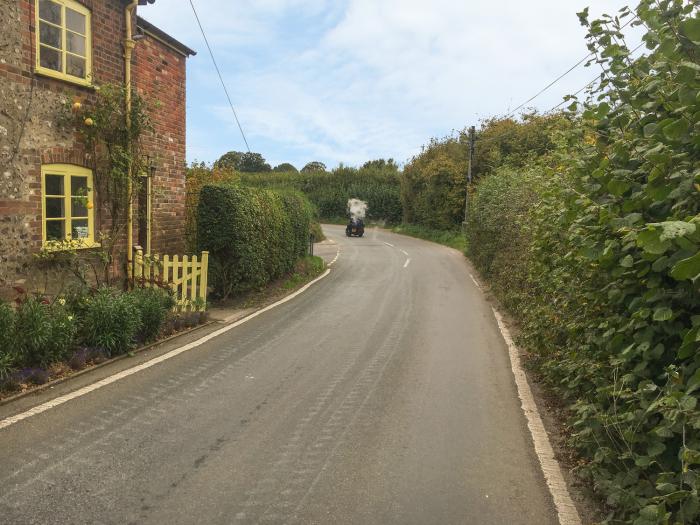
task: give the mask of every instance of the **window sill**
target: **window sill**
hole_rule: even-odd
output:
[[[69,240],[63,241],[44,241],[42,245],[42,251],[47,252],[58,252],[76,250],[84,250],[102,247],[100,243],[93,241],[85,240],[87,241]]]
[[[39,66],[36,66],[34,70],[36,74],[47,77],[64,81],[73,84],[81,86],[88,88],[94,89],[95,87],[91,80],[87,79],[83,79],[69,75],[50,69]]]

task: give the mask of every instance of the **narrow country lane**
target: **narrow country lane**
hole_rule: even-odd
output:
[[[298,297],[194,349],[42,413],[0,430],[0,522],[10,524],[232,524],[236,523],[353,524],[555,524],[557,518],[520,407],[507,350],[489,306],[469,276],[468,266],[459,252],[429,243],[368,228],[364,238],[345,238],[342,226],[323,228],[340,245],[340,256],[330,275]]]

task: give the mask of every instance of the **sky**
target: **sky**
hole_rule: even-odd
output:
[[[508,113],[588,54],[584,31],[575,14],[588,5],[592,16],[615,12],[626,3],[619,0],[502,0],[492,2],[462,0],[193,0],[252,151],[261,153],[272,166],[289,161],[298,168],[317,159],[331,168],[341,164],[356,166],[375,158],[392,158],[401,163],[407,162],[433,137],[442,137],[492,116]],[[246,149],[201,35],[188,0],[157,0],[155,4],[139,8],[138,14],[198,52],[187,64],[187,162],[212,162],[227,151]],[[543,112],[593,79],[599,71],[581,66],[528,105]]]

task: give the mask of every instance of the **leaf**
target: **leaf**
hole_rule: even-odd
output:
[[[684,236],[691,235],[696,232],[696,227],[693,223],[681,221],[668,221],[660,223],[662,230],[659,240],[663,241],[669,239],[673,239]]]
[[[700,367],[688,381],[687,384],[686,394],[690,394],[700,387]]]
[[[658,127],[659,126],[655,123],[649,123],[644,126],[643,131],[644,136],[647,138],[651,137],[656,131]]]
[[[681,30],[686,37],[696,44],[700,44],[700,19],[696,18],[692,18],[684,21],[680,24]]]
[[[623,181],[614,179],[607,184],[607,188],[613,195],[618,196],[622,195],[629,189],[631,185],[627,181]]]
[[[664,127],[662,131],[667,138],[674,141],[680,139],[687,133],[689,126],[688,121],[683,118],[681,118],[672,122],[668,125]]]
[[[661,322],[669,320],[673,317],[673,312],[670,308],[666,307],[659,307],[654,310],[653,320]]]
[[[679,281],[689,279],[695,279],[700,273],[700,252],[691,257],[680,261],[674,265],[670,273],[671,277]]]
[[[620,266],[624,267],[625,268],[631,268],[634,264],[634,260],[632,256],[630,255],[626,255],[620,262]]]
[[[647,452],[648,456],[654,457],[659,455],[665,451],[666,447],[662,442],[657,441],[650,444],[647,448]]]
[[[637,245],[649,253],[659,255],[663,254],[672,244],[667,240],[662,241],[660,238],[661,232],[655,229],[647,229],[639,233],[637,237]]]

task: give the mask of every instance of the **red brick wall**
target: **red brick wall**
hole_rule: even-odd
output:
[[[31,284],[31,256],[41,248],[41,190],[40,169],[42,162],[64,162],[86,165],[85,155],[74,134],[58,126],[56,121],[62,105],[75,99],[90,100],[95,93],[92,89],[35,74],[35,0],[0,0],[0,49],[2,61],[0,61],[0,288],[20,284]],[[91,10],[93,69],[93,81],[97,84],[122,82],[124,77],[123,38],[125,30],[124,8],[121,2],[114,0],[77,0]]]
[[[145,141],[144,150],[155,162],[156,170],[152,185],[152,252],[164,254],[182,254],[184,249],[185,197],[185,171],[186,167],[185,136],[186,109],[185,104],[186,84],[186,57],[147,34],[136,46],[133,75],[137,90],[149,105],[154,131]]]
[[[87,165],[83,147],[74,134],[56,126],[56,118],[62,105],[76,98],[89,102],[94,95],[93,89],[35,74],[35,0],[0,0],[0,89],[0,289],[31,280],[29,262],[41,246],[41,190],[40,169],[42,162],[62,162]],[[183,248],[184,225],[185,111],[185,57],[151,38],[146,38],[136,45],[131,73],[136,85],[149,98],[156,93],[162,105],[152,113],[156,133],[147,140],[146,150],[156,157],[158,165],[154,187],[154,215],[153,248],[162,253],[181,253]],[[77,0],[91,10],[93,83],[121,83],[124,79],[123,39],[125,32],[124,4],[118,0]]]

